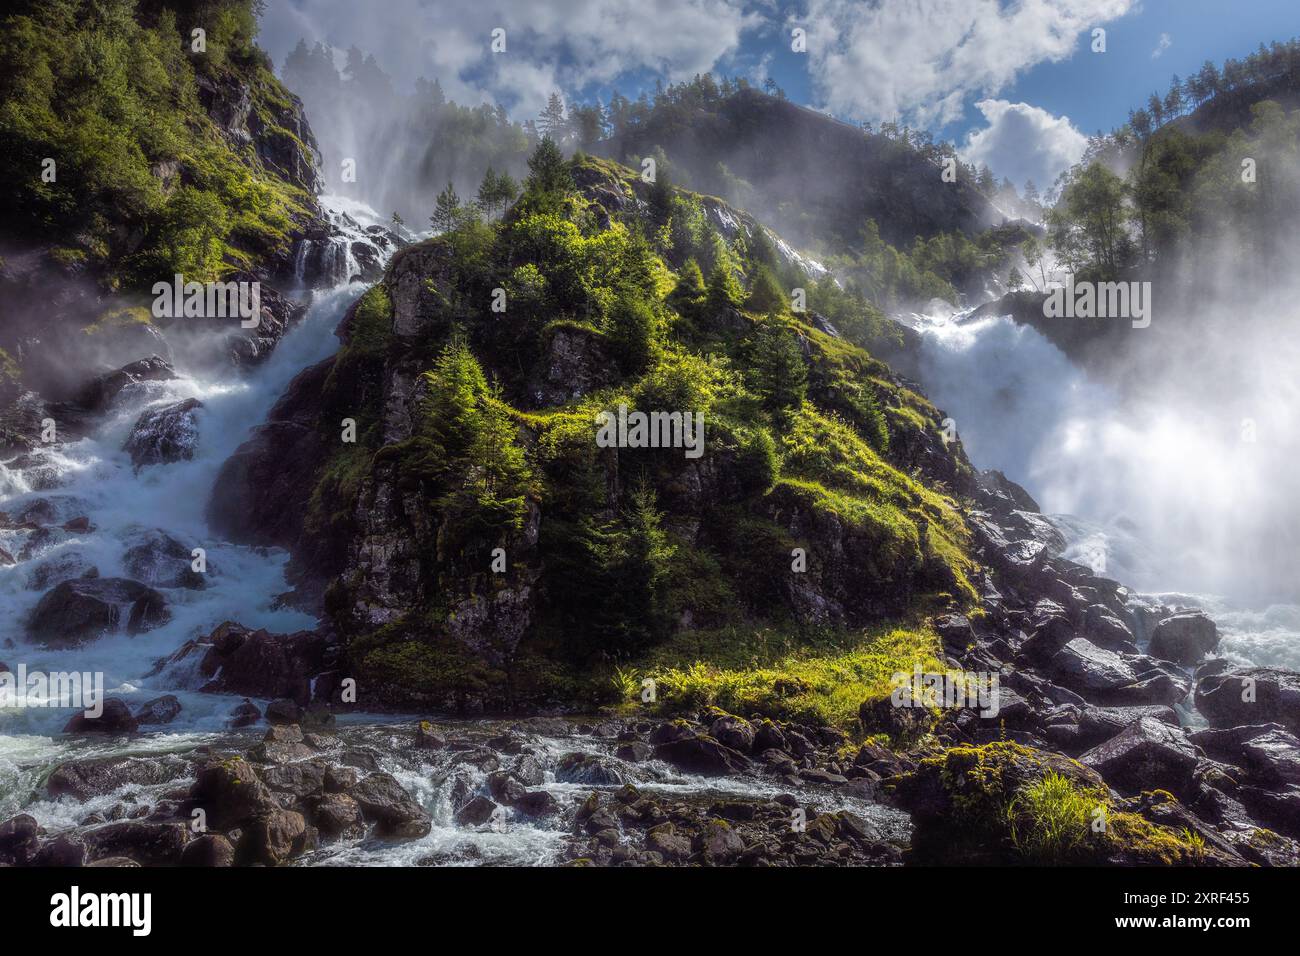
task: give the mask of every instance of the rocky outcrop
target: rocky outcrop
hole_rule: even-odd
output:
[[[324,440],[317,430],[320,408],[320,395],[334,363],[330,358],[298,374],[268,415],[267,422],[224,463],[213,486],[213,496],[207,507],[207,519],[214,532],[238,543],[279,546],[294,549],[301,534],[310,497],[303,491],[312,487],[315,474],[327,455]]]
[[[218,626],[206,639],[188,642],[167,659],[158,663],[153,674],[181,665],[194,668],[198,675],[208,681],[201,688],[204,692],[233,694],[264,698],[285,698],[304,705],[312,701],[312,687],[333,661],[329,638],[321,632],[306,631],[285,635],[275,635],[263,630],[251,630],[230,621]],[[319,687],[323,691],[329,683],[324,681]]]

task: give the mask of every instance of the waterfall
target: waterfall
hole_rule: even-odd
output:
[[[329,356],[338,348],[333,332],[363,286],[347,283],[354,260],[349,253],[341,255],[335,286],[312,293],[306,317],[286,334],[268,360],[243,377],[203,362],[191,368],[178,357],[175,380],[130,385],[118,395],[89,436],[32,456],[49,479],[35,483],[31,462],[18,459],[0,465],[0,510],[14,516],[33,508],[47,517],[45,529],[9,528],[0,531],[0,547],[16,558],[16,564],[0,567],[0,661],[14,670],[24,664],[29,672],[102,672],[107,695],[124,698],[133,709],[152,697],[171,692],[182,700],[182,713],[167,729],[175,734],[206,734],[221,730],[236,698],[198,693],[195,685],[173,686],[177,673],[146,677],[155,661],[228,619],[282,633],[312,627],[316,622],[305,614],[276,606],[275,597],[288,589],[284,579],[285,553],[238,546],[215,538],[208,529],[203,512],[222,464],[262,421],[289,382],[300,370]],[[74,649],[48,649],[28,640],[24,623],[45,592],[93,567],[101,578],[132,577],[124,565],[125,552],[141,535],[157,531],[167,534],[186,549],[204,548],[208,566],[204,589],[161,588],[173,618],[166,624],[131,638],[120,629]],[[192,459],[135,470],[122,444],[142,412],[187,399],[198,399],[198,444]],[[0,818],[15,759],[54,758],[64,745],[51,739],[78,709],[2,707],[0,711]],[[299,246],[294,271],[301,276],[316,248],[307,240]],[[64,521],[85,517],[91,530],[78,533],[60,529]],[[356,234],[331,241],[330,250],[345,250]],[[385,262],[388,252],[376,246],[378,261]]]
[[[1221,653],[1243,663],[1300,667],[1300,595],[1286,589],[1290,572],[1275,577],[1267,557],[1279,523],[1291,519],[1265,505],[1286,461],[1269,459],[1240,438],[1237,419],[1219,409],[1226,397],[1207,393],[1203,407],[1138,403],[1083,371],[1035,329],[1002,315],[971,319],[969,311],[933,311],[902,318],[921,334],[920,382],[933,402],[954,420],[968,456],[978,468],[998,468],[1029,491],[1066,537],[1073,560],[1100,553],[1107,576],[1173,603],[1200,605],[1218,619],[1224,636]]]

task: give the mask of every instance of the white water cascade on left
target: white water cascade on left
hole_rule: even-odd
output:
[[[270,357],[250,372],[197,370],[176,359],[176,380],[133,384],[118,394],[89,437],[55,447],[50,459],[58,476],[53,488],[33,488],[27,476],[0,463],[0,510],[15,514],[37,499],[47,500],[57,513],[54,529],[71,518],[87,516],[93,529],[79,534],[58,531],[51,547],[0,570],[0,660],[13,671],[103,673],[105,695],[124,699],[132,709],[164,693],[177,695],[183,705],[179,716],[158,733],[130,741],[132,752],[186,749],[220,732],[239,698],[197,693],[197,687],[168,686],[177,676],[145,677],[158,659],[227,620],[282,633],[315,626],[313,617],[274,605],[276,597],[288,589],[283,575],[288,556],[276,550],[241,547],[214,538],[203,515],[222,464],[262,421],[295,375],[338,350],[334,331],[345,312],[366,286],[344,282],[311,294],[306,316],[286,333]],[[101,577],[130,577],[123,566],[124,553],[134,535],[159,529],[189,548],[204,548],[208,567],[204,589],[161,588],[172,616],[169,623],[133,637],[123,627],[74,649],[50,649],[28,640],[25,623],[46,588],[32,588],[31,573],[43,561],[70,559],[97,568]],[[62,759],[112,753],[122,743],[59,737],[64,724],[80,709],[34,707],[0,707],[0,820],[18,809],[42,774]],[[197,447],[191,460],[134,469],[123,444],[142,411],[191,398],[199,399]],[[0,531],[0,547],[18,556],[31,531]],[[335,241],[345,245],[368,239],[360,231],[349,231]],[[350,203],[347,213],[358,218],[359,206]]]

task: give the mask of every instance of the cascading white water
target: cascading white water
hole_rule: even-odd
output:
[[[921,383],[934,403],[953,418],[967,454],[978,468],[999,468],[1033,495],[1070,543],[1066,556],[1088,565],[1091,555],[1103,554],[1106,575],[1173,604],[1202,606],[1217,620],[1224,636],[1221,653],[1237,662],[1300,668],[1300,606],[1283,591],[1250,588],[1250,569],[1234,559],[1226,569],[1224,556],[1249,554],[1252,543],[1265,541],[1271,517],[1261,503],[1275,498],[1276,469],[1264,465],[1250,443],[1238,439],[1235,417],[1220,423],[1176,405],[1131,405],[1113,389],[1093,380],[1040,333],[1005,316],[970,319],[969,312],[938,312],[906,319],[922,336]],[[1255,561],[1266,562],[1261,545]]]
[[[0,464],[0,510],[17,513],[34,501],[45,500],[56,510],[55,527],[72,518],[87,516],[93,529],[85,533],[57,532],[49,546],[0,571],[0,659],[14,671],[103,673],[106,693],[126,700],[133,708],[162,692],[178,695],[184,709],[167,728],[167,746],[180,746],[190,736],[221,731],[237,699],[170,685],[178,677],[173,671],[146,679],[154,662],[227,619],[281,633],[312,627],[315,619],[299,612],[274,606],[275,597],[286,590],[283,553],[231,545],[210,535],[203,513],[221,465],[259,423],[298,371],[327,357],[338,348],[333,332],[362,287],[349,285],[346,278],[332,289],[314,293],[304,320],[287,332],[268,360],[246,377],[208,370],[214,363],[200,361],[201,372],[178,360],[176,380],[132,385],[120,392],[90,437],[60,446],[46,457],[57,487],[39,489],[23,471]],[[157,529],[189,548],[204,548],[208,567],[204,589],[164,588],[172,621],[133,638],[120,629],[74,649],[50,649],[28,641],[24,622],[47,588],[92,566],[104,577],[132,577],[123,567],[124,550],[139,534]],[[55,737],[76,709],[12,706],[0,708],[0,817],[20,795],[29,774],[58,760],[68,745]],[[203,402],[197,413],[199,441],[192,460],[135,469],[122,444],[143,411],[189,398]],[[0,547],[19,556],[34,531],[0,530]],[[32,575],[39,565],[66,562],[76,570],[33,587]],[[354,219],[351,228],[330,243],[345,248],[343,262],[352,262],[350,243],[369,240]],[[353,203],[348,218],[363,212]],[[388,256],[381,248],[375,251],[381,262]]]

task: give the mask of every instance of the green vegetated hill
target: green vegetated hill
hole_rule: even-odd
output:
[[[0,221],[7,241],[19,246],[43,245],[51,263],[68,273],[89,272],[107,290],[140,288],[179,272],[202,282],[239,269],[264,269],[289,257],[292,233],[315,211],[315,146],[298,102],[271,73],[269,59],[252,43],[257,26],[255,0],[94,0],[16,0],[0,20],[0,135],[6,147],[0,162]],[[202,29],[204,48],[196,51],[194,30]]]
[[[258,457],[284,452],[273,438],[236,456],[219,482],[213,520],[249,537],[293,548],[298,576],[329,581],[324,607],[346,640],[354,673],[392,705],[479,708],[610,700],[619,668],[658,673],[667,701],[729,700],[747,710],[850,717],[864,698],[885,693],[890,675],[936,652],[924,613],[973,600],[969,533],[955,499],[970,470],[939,438],[939,413],[866,351],[834,333],[825,315],[789,311],[791,283],[807,285],[808,303],[868,338],[886,324],[863,299],[800,275],[753,219],[728,209],[736,228],[729,240],[711,224],[705,197],[641,183],[628,168],[582,155],[567,163],[547,139],[534,155],[524,196],[496,223],[462,207],[450,232],[400,252],[348,316],[338,357],[303,374],[272,418],[315,426],[292,456],[309,465],[294,482],[314,489],[290,527],[279,516],[296,503],[258,485]],[[702,414],[706,447],[697,459],[678,448],[601,448],[596,443],[598,413],[620,409]],[[344,418],[357,420],[359,441],[339,441]]]

